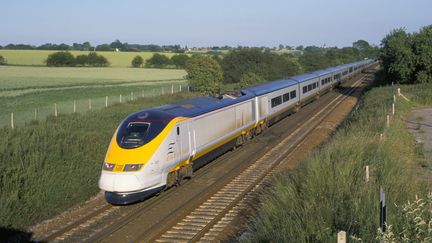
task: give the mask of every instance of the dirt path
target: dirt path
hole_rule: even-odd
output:
[[[429,163],[429,166],[432,166],[432,108],[424,108],[422,109],[416,109],[410,112],[408,116],[406,121],[408,130],[413,134],[415,138],[417,143],[422,147],[424,154]]]

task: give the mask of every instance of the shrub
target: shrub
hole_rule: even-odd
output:
[[[133,65],[131,66],[137,68],[142,67],[142,66],[144,62],[143,58],[140,56],[138,55],[134,57],[131,63]]]
[[[0,65],[6,65],[7,63],[5,58],[1,55],[0,56]]]
[[[83,66],[89,65],[88,64],[88,55],[78,55],[76,58],[76,65]]]
[[[179,54],[171,57],[171,61],[176,67],[177,68],[185,68],[186,66],[187,61],[189,60],[189,56],[183,54]]]
[[[109,62],[108,61],[104,56],[100,55],[99,55],[95,52],[90,52],[88,55],[88,63],[90,66],[99,67],[104,67],[109,66]]]
[[[62,51],[60,52],[56,52],[49,55],[46,61],[47,66],[53,66],[57,67],[66,66],[75,66],[75,59],[73,55],[69,52],[66,52]]]
[[[155,53],[151,58],[146,61],[146,67],[157,68],[164,68],[171,64],[171,60],[166,56],[158,53]]]

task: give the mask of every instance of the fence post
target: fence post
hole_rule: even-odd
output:
[[[89,101],[89,110],[92,110],[92,103],[90,98]]]
[[[108,105],[108,96],[106,96],[105,102],[105,106],[107,109]]]
[[[135,100],[134,99],[134,95],[132,91],[131,93],[131,101]]]
[[[366,166],[365,170],[366,174],[366,182],[369,182],[369,166]]]
[[[34,112],[34,120],[37,120],[38,112],[37,107]]]
[[[388,128],[390,124],[390,117],[391,116],[387,115],[386,124]]]
[[[395,103],[393,103],[392,106],[392,114],[394,117],[395,113]]]
[[[182,92],[182,86],[183,85],[179,84],[179,92]]]
[[[381,185],[380,190],[380,224],[381,232],[386,232],[387,211],[385,199],[385,193]]]
[[[76,113],[76,109],[77,111],[76,106],[76,100],[74,100],[73,105],[73,113]]]
[[[340,243],[346,243],[346,232],[344,231],[339,231],[338,234],[337,239],[338,237],[337,242]]]
[[[57,105],[55,102],[54,107],[54,116],[57,117],[58,116]]]
[[[171,87],[171,94],[175,93],[174,92],[174,84],[172,84]]]
[[[14,129],[14,114],[12,111],[11,116],[11,128]]]
[[[119,97],[119,102],[122,103],[122,94],[120,94]]]
[[[401,91],[399,87],[397,90],[398,97],[399,96],[401,96]]]

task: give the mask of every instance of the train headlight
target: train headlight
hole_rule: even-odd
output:
[[[115,166],[115,164],[112,164],[104,162],[103,164],[103,168],[101,169],[108,171],[113,171],[113,170]]]
[[[142,164],[126,164],[124,168],[124,171],[137,171],[144,165]]]

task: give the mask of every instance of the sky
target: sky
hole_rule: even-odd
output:
[[[120,1],[108,0],[38,0],[0,0],[0,45],[24,43],[25,44],[40,45],[45,43],[68,44],[89,41],[93,46],[118,40],[132,44],[147,44],[170,45],[179,44],[184,47],[231,46],[263,46],[274,47],[280,44],[292,46],[304,45],[331,46],[351,46],[354,41],[362,39],[378,46],[385,35],[395,28],[404,28],[409,32],[417,32],[422,27],[432,24],[432,0],[426,0],[264,0],[220,0],[216,1],[200,0],[127,0]]]

